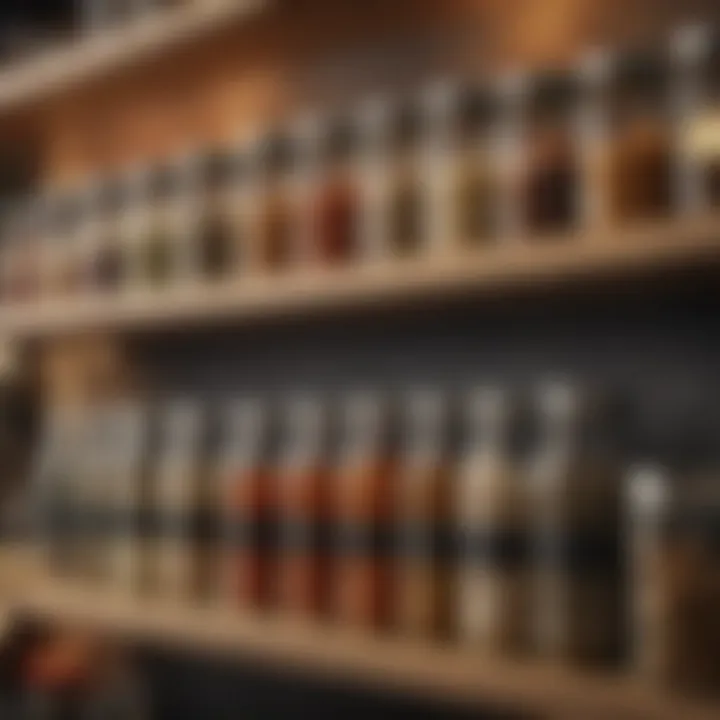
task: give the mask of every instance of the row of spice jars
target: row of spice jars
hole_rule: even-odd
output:
[[[508,76],[497,82],[438,83],[415,96],[390,102],[368,101],[354,111],[303,117],[287,127],[232,148],[194,155],[97,183],[81,194],[53,196],[28,204],[4,223],[0,291],[3,300],[55,297],[73,291],[161,286],[171,281],[208,281],[281,269],[423,255],[498,244],[505,238],[540,238],[571,230],[602,230],[629,222],[700,212],[720,203],[720,36],[708,28],[683,28],[668,45],[615,53],[594,53],[572,70]]]
[[[559,384],[542,388],[527,413],[510,393],[490,388],[471,391],[458,408],[438,389],[416,390],[398,402],[376,393],[356,392],[332,406],[316,397],[295,397],[274,410],[260,400],[238,400],[213,419],[194,402],[173,402],[154,414],[133,402],[70,417],[63,413],[50,420],[43,450],[38,497],[49,517],[51,570],[134,593],[154,593],[190,603],[203,599],[251,611],[267,611],[342,624],[369,632],[388,631],[428,639],[449,640],[501,653],[531,652],[580,662],[618,659],[622,626],[619,465],[598,400],[572,387]]]

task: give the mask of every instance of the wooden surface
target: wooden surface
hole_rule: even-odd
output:
[[[11,65],[0,73],[0,113],[13,110],[17,107],[120,70],[130,63],[136,63],[163,52],[179,43],[201,38],[215,30],[261,9],[270,0],[210,0],[190,3],[184,8],[159,12],[138,21],[96,34],[45,52],[39,56]]]
[[[148,331],[160,329],[179,329],[212,323],[256,323],[279,317],[306,317],[331,313],[350,308],[385,309],[397,303],[442,300],[452,296],[503,292],[516,293],[538,288],[549,291],[559,285],[591,279],[609,281],[617,277],[670,270],[690,265],[706,267],[720,258],[720,218],[714,217],[695,220],[664,222],[621,231],[521,241],[512,239],[498,246],[469,253],[457,250],[414,261],[376,263],[355,267],[318,270],[309,268],[282,276],[236,277],[229,282],[214,286],[188,285],[156,291],[130,291],[118,295],[59,300],[55,299],[0,309],[0,331],[3,336],[21,339],[48,337],[83,331]]]
[[[559,667],[485,657],[476,652],[389,637],[363,636],[333,627],[312,626],[295,621],[243,614],[226,609],[186,608],[152,600],[136,600],[96,589],[39,581],[16,593],[10,605],[12,613],[110,632],[124,638],[213,653],[266,664],[294,672],[318,674],[325,678],[356,682],[361,686],[401,690],[461,703],[482,704],[528,713],[535,717],[561,717],[660,720],[710,720],[718,717],[719,707],[697,705],[635,681],[615,675],[583,673]]]

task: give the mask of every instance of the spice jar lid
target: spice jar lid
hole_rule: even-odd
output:
[[[399,149],[409,149],[414,147],[422,141],[426,130],[426,114],[421,102],[416,99],[405,99],[392,108],[389,114],[387,131],[389,143],[392,147]]]
[[[631,99],[645,99],[649,97],[654,97],[668,90],[671,75],[670,68],[670,53],[663,49],[655,48],[646,48],[627,50],[620,53],[615,57],[612,81],[615,92],[621,96]]]
[[[538,113],[559,113],[566,112],[572,109],[580,98],[580,77],[577,72],[565,71],[550,71],[539,74],[529,83],[527,101],[531,111]]]
[[[289,133],[282,131],[274,131],[262,139],[260,152],[261,162],[266,171],[272,174],[279,174],[289,171],[292,167],[296,158],[296,149],[292,138]]]
[[[236,148],[221,148],[205,153],[200,160],[200,174],[202,178],[203,185],[210,190],[223,188],[231,185],[240,179],[247,173],[249,165],[247,155]]]

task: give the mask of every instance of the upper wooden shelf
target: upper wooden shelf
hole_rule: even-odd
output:
[[[250,15],[268,5],[273,0],[200,0],[181,8],[161,11],[127,25],[92,34],[50,49],[30,59],[18,61],[0,72],[0,113],[6,113],[107,74],[161,53],[180,43],[200,39],[216,30]]]
[[[46,580],[27,585],[10,604],[14,616],[31,617],[99,630],[126,639],[227,656],[360,685],[395,690],[471,706],[492,707],[539,718],[610,718],[621,720],[718,720],[718,705],[705,705],[683,700],[663,690],[620,675],[577,671],[554,665],[494,658],[466,649],[398,638],[366,635],[331,626],[324,627],[276,617],[251,615],[225,608],[189,608],[156,599],[139,600],[113,592]]]
[[[548,289],[580,280],[604,280],[690,266],[705,266],[720,259],[720,217],[664,222],[619,231],[515,241],[471,252],[457,250],[410,261],[384,262],[345,268],[309,269],[283,275],[241,276],[213,286],[185,285],[154,291],[129,291],[125,294],[49,300],[0,309],[0,336],[21,340],[95,330],[136,332],[163,329],[180,329],[217,322],[252,323],[278,317],[310,316],[369,306],[388,307],[395,303],[443,299],[453,296],[494,293],[511,294],[538,287]]]

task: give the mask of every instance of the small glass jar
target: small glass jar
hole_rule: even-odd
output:
[[[524,163],[519,198],[523,227],[530,236],[570,230],[578,225],[581,212],[581,194],[583,190],[582,163],[578,122],[578,112],[580,97],[578,77],[570,73],[544,73],[528,80],[522,104],[522,124]]]
[[[332,613],[334,618],[344,625],[370,630],[388,626],[391,619],[392,582],[391,531],[395,461],[393,450],[392,427],[389,410],[382,398],[374,394],[358,392],[347,398],[342,405],[341,438],[332,493],[333,550],[334,564],[332,591]]]
[[[127,199],[123,182],[119,177],[102,181],[97,189],[95,216],[93,224],[93,239],[94,249],[89,270],[92,287],[101,292],[117,291],[126,279],[127,266],[120,236],[120,219]]]
[[[451,590],[453,560],[449,551],[449,543],[453,504],[447,442],[447,404],[442,394],[433,390],[415,390],[407,399],[403,428],[404,441],[398,473],[395,504],[396,510],[395,622],[400,632],[412,636],[431,638],[447,636],[450,630]]]
[[[360,128],[352,118],[340,118],[329,122],[322,128],[321,137],[317,138],[317,168],[315,182],[317,189],[312,200],[311,242],[313,246],[310,254],[321,264],[339,264],[346,263],[357,257],[360,252],[362,199],[358,166],[361,149],[361,139]]]
[[[152,287],[161,287],[179,279],[190,275],[192,262],[191,250],[197,229],[197,203],[193,201],[197,186],[197,164],[194,157],[189,156],[153,168],[147,182],[146,212],[141,246],[140,273]]]
[[[383,157],[381,225],[383,253],[391,258],[407,258],[419,256],[429,248],[430,240],[427,138],[428,132],[428,119],[421,102],[404,101],[397,105],[387,105],[375,123],[379,138],[370,138],[371,144],[378,144]]]
[[[695,473],[684,461],[685,471],[660,465],[644,465],[633,469],[629,476],[627,504],[629,559],[628,574],[630,593],[631,664],[638,674],[659,685],[705,695],[717,695],[720,672],[720,625],[717,620],[717,608],[720,601],[720,543],[717,536],[720,523],[720,493],[718,489],[716,471]]]
[[[77,256],[77,232],[81,222],[82,212],[82,202],[80,196],[68,190],[49,197],[45,205],[43,228],[43,264],[42,293],[44,297],[51,300],[69,295],[78,289],[80,282],[80,270]]]
[[[265,270],[274,271],[288,268],[297,261],[301,250],[299,246],[299,232],[300,214],[297,201],[298,148],[295,139],[288,133],[277,132],[263,140],[259,153],[259,172],[261,187],[256,214],[256,247],[254,251],[258,266]]]
[[[201,202],[198,235],[197,259],[199,274],[203,279],[218,280],[236,273],[246,259],[242,256],[248,242],[244,235],[246,226],[241,195],[242,185],[248,178],[248,158],[235,149],[225,149],[206,154],[200,161]]]
[[[619,223],[666,218],[673,213],[676,203],[673,176],[676,156],[675,139],[675,127],[670,78],[669,51],[641,50],[622,54],[609,60],[605,87],[603,143],[605,149],[607,170],[604,180],[607,196],[606,207],[612,220]]]
[[[432,88],[428,93],[428,112],[431,124],[429,143],[431,169],[428,181],[432,186],[430,230],[436,244],[448,247],[476,247],[486,245],[498,236],[500,223],[498,198],[499,186],[496,134],[499,117],[499,102],[490,87],[467,83],[462,85],[444,84]]]
[[[683,209],[690,212],[708,211],[720,207],[720,33],[706,26],[693,26],[680,29],[673,38],[673,73],[675,102],[679,118],[679,181],[678,190],[681,195]]]
[[[462,643],[495,653],[510,654],[527,650],[529,645],[532,560],[529,527],[532,515],[531,495],[524,472],[524,446],[527,440],[523,414],[505,391],[493,388],[481,388],[469,392],[464,415],[466,447],[460,463],[455,496],[459,546],[456,612],[458,637]]]
[[[287,406],[278,461],[277,490],[278,516],[277,601],[280,613],[311,619],[325,614],[328,603],[328,568],[329,564],[326,527],[328,516],[327,421],[326,411],[318,399],[310,397],[299,397],[291,400]]]

